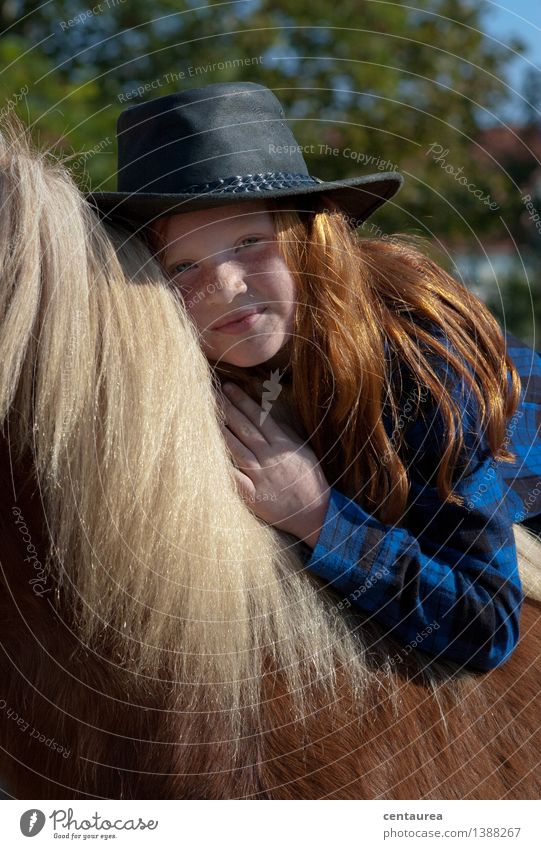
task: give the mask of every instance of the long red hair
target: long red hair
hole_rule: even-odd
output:
[[[387,523],[396,522],[406,509],[410,482],[402,448],[407,431],[402,416],[404,372],[408,375],[408,421],[435,407],[443,420],[444,445],[438,446],[439,462],[436,483],[440,497],[461,504],[462,498],[452,492],[454,475],[465,456],[461,406],[451,394],[453,386],[444,381],[435,359],[452,370],[479,411],[479,423],[495,459],[510,462],[516,458],[506,449],[505,425],[518,406],[521,386],[519,373],[507,353],[501,328],[487,307],[463,284],[452,277],[419,247],[419,237],[364,238],[352,228],[337,206],[322,195],[318,212],[286,208],[282,199],[266,201],[274,219],[276,236],[284,257],[297,282],[296,330],[287,344],[290,357],[282,388],[296,428],[308,439],[330,483]],[[270,376],[268,363],[245,369],[221,362],[213,367],[219,383],[232,379],[259,401],[262,382]],[[163,247],[158,227],[145,233],[158,258]],[[394,426],[389,438],[383,419],[384,406]]]

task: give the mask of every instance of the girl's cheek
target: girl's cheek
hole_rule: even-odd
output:
[[[267,268],[281,262],[281,255],[277,246],[276,243],[269,243],[254,251],[250,258],[250,264],[257,269],[260,268],[262,269]]]
[[[210,321],[207,314],[205,301],[199,297],[197,292],[193,296],[184,300],[185,309],[188,315],[199,331],[203,332],[208,329]]]
[[[198,309],[198,300],[193,291],[189,290],[188,287],[184,287],[176,286],[177,294],[182,302],[185,310],[192,320],[195,320]]]
[[[204,307],[205,299],[205,292],[203,288],[197,285],[190,283],[178,283],[176,286],[178,292],[181,297],[188,312],[192,313],[193,312]]]

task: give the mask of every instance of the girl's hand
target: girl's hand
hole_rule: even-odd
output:
[[[239,493],[256,515],[270,524],[303,540],[313,548],[320,533],[330,497],[330,489],[315,454],[293,430],[278,425],[269,414],[260,425],[261,407],[235,384],[224,384],[225,405],[223,411],[227,422],[222,431],[237,467],[233,471]]]

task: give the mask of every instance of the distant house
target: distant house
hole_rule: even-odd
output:
[[[470,243],[462,245],[455,244],[449,248],[449,253],[454,263],[456,276],[464,282],[479,296],[485,300],[494,296],[500,286],[504,286],[510,279],[521,278],[532,283],[539,278],[539,257],[528,247],[516,247],[511,240],[489,241],[481,248]]]

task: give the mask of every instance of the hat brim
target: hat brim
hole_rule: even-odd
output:
[[[92,192],[85,195],[86,200],[104,217],[129,221],[140,225],[149,223],[164,215],[175,213],[179,214],[207,208],[211,208],[242,202],[272,198],[307,198],[324,194],[343,210],[352,226],[358,226],[399,191],[403,183],[403,176],[397,172],[387,172],[329,182],[320,182],[311,186],[307,185],[267,190],[244,191],[240,193],[229,192],[193,194],[163,194],[135,192]]]

